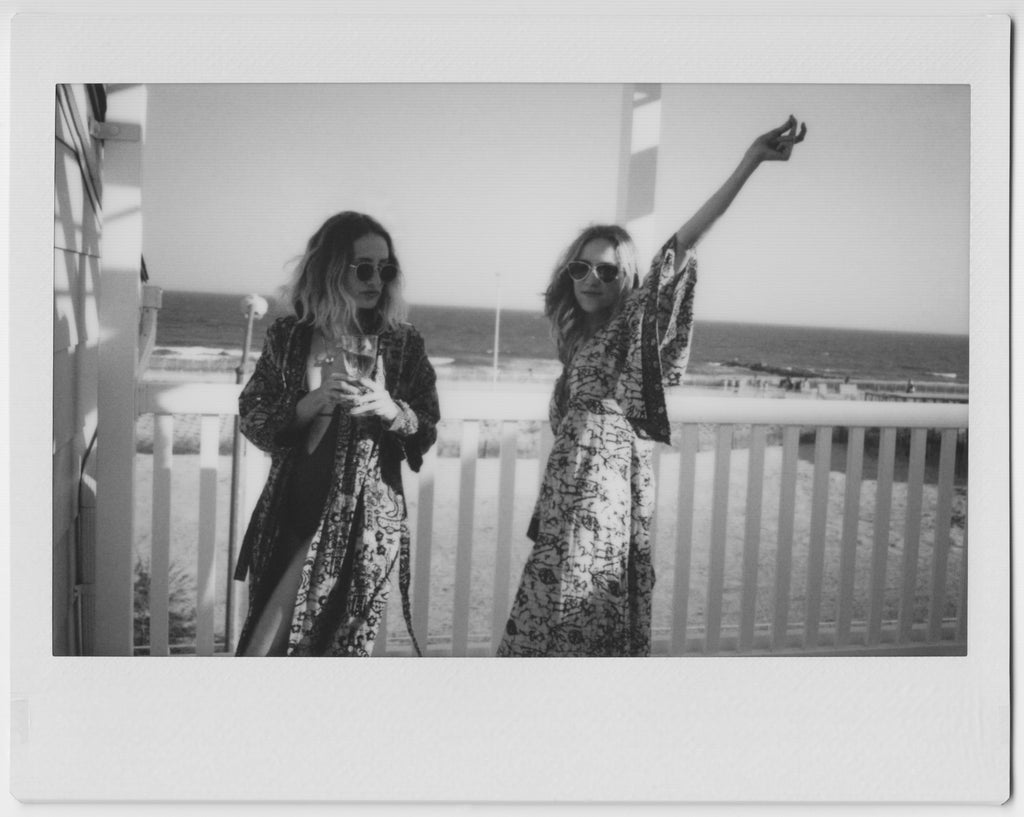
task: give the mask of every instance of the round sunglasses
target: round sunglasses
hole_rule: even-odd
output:
[[[569,277],[578,282],[584,280],[593,271],[601,282],[608,283],[615,280],[620,274],[621,270],[617,265],[610,263],[601,263],[593,264],[584,260],[575,260],[566,264],[563,270]]]
[[[356,276],[360,282],[367,282],[371,280],[375,272],[379,275],[381,282],[386,284],[392,282],[397,278],[399,270],[398,266],[392,262],[384,262],[376,266],[372,262],[364,261],[353,264],[349,264],[349,268],[354,269]]]

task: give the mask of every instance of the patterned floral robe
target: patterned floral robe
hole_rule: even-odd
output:
[[[401,477],[402,458],[417,472],[424,454],[435,441],[439,410],[434,371],[428,360],[422,338],[411,325],[380,333],[375,375],[400,406],[401,415],[389,429],[377,418],[355,419],[339,409],[331,483],[318,528],[310,540],[294,608],[287,655],[370,655],[389,592],[390,577],[397,560],[404,617],[416,651],[420,651],[412,632],[408,594],[410,542]],[[250,581],[250,608],[239,639],[238,654],[242,654],[258,615],[281,575],[281,554],[274,551],[287,539],[284,510],[288,481],[307,433],[291,429],[298,400],[307,393],[306,376],[312,328],[288,317],[277,320],[267,332],[263,353],[239,400],[240,426],[246,437],[273,458],[265,488],[256,506],[240,550],[235,579]],[[353,568],[344,611],[330,603],[350,546]],[[345,622],[354,616],[363,621],[351,639],[347,638]]]
[[[556,385],[551,404],[551,420],[555,438],[529,533],[535,544],[525,566],[498,656],[642,656],[650,653],[652,592],[655,579],[651,556],[650,525],[655,497],[652,463],[653,441],[670,442],[663,387],[678,384],[688,362],[697,261],[691,251],[684,259],[679,274],[673,269],[676,252],[674,236],[658,253],[643,284],[628,296],[621,310],[578,350]]]

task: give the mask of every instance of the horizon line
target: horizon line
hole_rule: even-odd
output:
[[[779,322],[751,321],[726,318],[703,318],[694,316],[694,324],[733,324],[779,328],[826,330],[916,335],[934,335],[938,336],[970,338],[970,330],[946,332],[937,330],[905,329],[827,324],[796,324]],[[457,305],[434,303],[408,303],[410,311],[417,309],[461,309],[496,312],[500,309],[497,305],[483,305],[467,304]],[[246,293],[222,292],[207,290],[175,290],[163,289],[163,294],[205,295],[246,297]],[[501,306],[500,311],[504,313],[527,313],[539,318],[544,316],[541,311],[523,307]],[[274,307],[279,305],[280,299],[275,295],[258,293],[272,303],[268,318],[275,313]]]

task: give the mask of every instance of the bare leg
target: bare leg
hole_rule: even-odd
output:
[[[301,580],[302,569],[307,554],[308,538],[296,547],[292,557],[254,626],[252,633],[243,655],[248,657],[257,656],[282,656],[286,654],[288,640],[295,602]]]

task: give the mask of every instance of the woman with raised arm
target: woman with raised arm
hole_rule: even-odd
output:
[[[272,455],[271,469],[241,546],[235,579],[249,578],[250,603],[236,653],[245,656],[370,656],[396,564],[406,624],[416,652],[420,651],[412,630],[408,595],[410,539],[401,480],[402,459],[416,472],[434,441],[439,414],[434,372],[419,333],[404,320],[406,309],[401,293],[403,277],[389,233],[375,220],[357,212],[343,212],[328,219],[309,240],[290,287],[291,315],[278,320],[268,329],[262,354],[239,400],[240,429],[256,446]],[[359,335],[361,358],[345,346]]]
[[[804,139],[807,128],[791,116],[785,124],[757,138],[724,185],[659,249],[641,286],[635,247],[628,233],[618,226],[593,226],[583,231],[560,258],[545,294],[545,312],[551,321],[563,369],[551,400],[550,417],[555,439],[528,534],[534,541],[499,649],[498,656],[642,656],[650,654],[653,572],[649,530],[655,496],[652,465],[653,441],[670,441],[663,388],[678,383],[687,366],[692,328],[694,290],[697,274],[693,247],[727,208],[761,162],[789,159],[795,145]]]

